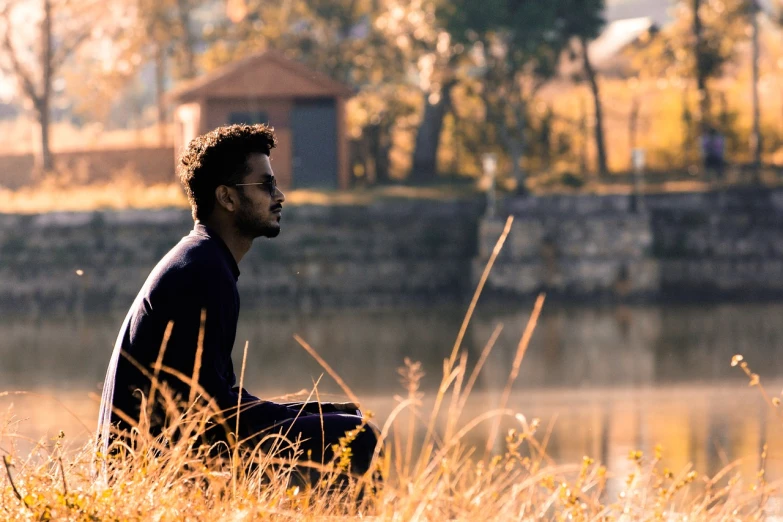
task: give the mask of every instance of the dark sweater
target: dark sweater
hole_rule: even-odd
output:
[[[170,368],[190,379],[193,374],[198,344],[202,310],[206,311],[201,362],[198,383],[215,402],[220,411],[238,407],[239,395],[231,355],[235,340],[240,303],[237,285],[239,270],[233,256],[223,241],[202,224],[196,224],[192,232],[181,240],[153,269],[131,307],[120,331],[106,377],[99,424],[99,435],[107,435],[105,423],[109,421],[124,428],[129,427],[122,417],[110,412],[110,406],[120,410],[133,420],[138,420],[140,411],[140,389],[148,397],[152,381],[136,366],[139,365],[152,375],[168,322],[173,320],[173,328],[165,349],[162,366]],[[283,420],[295,417],[297,410],[281,405],[260,400],[243,390],[240,436],[246,437]],[[188,401],[190,386],[164,369],[158,376],[183,401]],[[160,403],[152,408],[151,423],[153,431],[158,431],[165,420],[165,409]]]

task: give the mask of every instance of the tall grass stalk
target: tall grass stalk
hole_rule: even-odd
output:
[[[500,402],[500,408],[503,409],[507,405],[513,385],[518,375],[521,364],[530,342],[543,306],[545,298],[543,293],[536,299],[533,310],[519,343],[508,379],[503,391]],[[485,448],[485,456],[488,455],[494,444],[500,424],[500,418],[497,418],[494,423]]]
[[[249,341],[246,341],[243,352],[243,356],[240,374],[240,381],[238,395],[237,412],[235,428],[235,434],[239,434],[240,424],[242,399],[242,395],[244,390],[244,378],[247,360],[247,356],[249,345]],[[239,462],[239,446],[235,445],[232,457],[232,466],[233,470],[232,477],[232,490],[236,496],[236,488],[237,474],[240,467]]]
[[[429,421],[417,470],[421,470],[420,465],[429,459],[431,452],[431,440],[442,401],[447,390],[456,376],[453,369],[456,360],[463,340],[474,311],[492,268],[510,232],[514,219],[513,215],[509,215],[507,219],[503,230],[497,242],[483,271],[459,331],[451,353],[444,365],[444,378],[440,385],[436,396],[434,409]]]

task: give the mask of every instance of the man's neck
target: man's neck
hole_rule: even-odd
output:
[[[225,243],[238,265],[241,260],[250,249],[252,245],[252,240],[240,234],[235,227],[229,225],[219,220],[207,220],[197,222],[207,227]]]

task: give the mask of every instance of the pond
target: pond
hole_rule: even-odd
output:
[[[783,304],[761,304],[613,306],[590,307],[546,304],[507,405],[530,420],[541,418],[540,436],[547,439],[547,453],[557,463],[573,463],[588,455],[607,463],[619,475],[632,469],[627,453],[636,449],[650,453],[657,443],[664,448],[664,463],[675,470],[691,464],[698,472],[712,474],[740,458],[739,467],[747,477],[755,477],[764,443],[769,443],[768,479],[783,478],[783,423],[740,369],[730,365],[732,356],[741,353],[772,397],[780,395],[783,371],[775,362],[783,340]],[[395,404],[394,395],[405,395],[398,372],[405,358],[422,363],[425,410],[436,391],[465,312],[465,306],[454,306],[373,312],[358,310],[295,314],[267,309],[242,311],[234,354],[238,373],[246,340],[248,347],[245,387],[265,398],[312,389],[315,381],[322,397],[342,397],[340,388],[293,338],[296,333],[316,349],[382,423]],[[73,442],[86,441],[94,428],[103,375],[123,313],[108,312],[100,315],[0,318],[0,391],[25,391],[31,393],[0,396],[0,416],[12,408],[19,432],[31,437],[52,436],[62,429]],[[461,417],[464,422],[498,405],[531,306],[501,307],[480,305],[462,344],[471,371],[494,330],[503,326]],[[483,426],[468,435],[469,441],[484,447],[487,429]]]

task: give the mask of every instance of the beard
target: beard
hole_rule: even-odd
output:
[[[240,194],[241,206],[237,213],[235,222],[238,230],[244,235],[251,238],[264,237],[273,238],[279,235],[280,231],[280,226],[275,214],[268,214],[266,221],[253,212],[253,205],[252,201]]]

